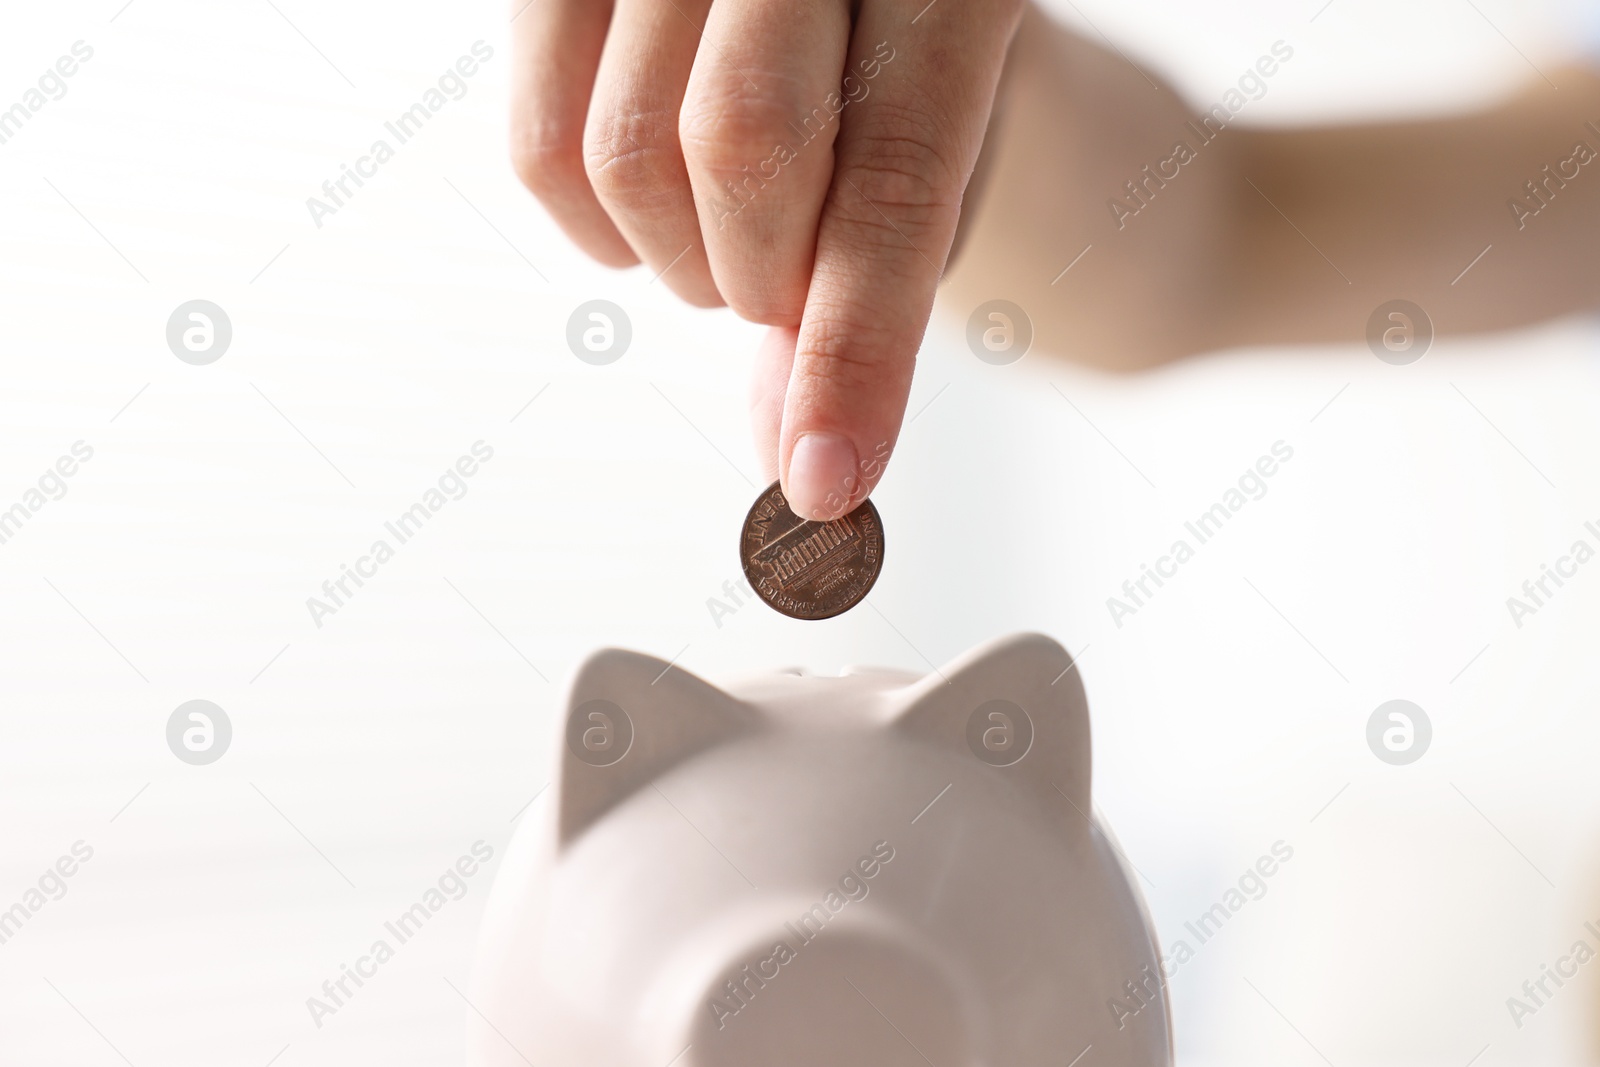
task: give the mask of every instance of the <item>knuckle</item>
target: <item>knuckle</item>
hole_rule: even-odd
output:
[[[902,167],[886,156],[841,169],[842,181],[834,187],[830,196],[828,224],[844,249],[872,261],[876,270],[894,270],[893,264],[904,259],[903,252],[914,260],[942,261],[960,213],[960,196],[948,195],[930,183],[925,174]],[[903,263],[909,276],[917,270],[915,262]]]
[[[842,167],[843,186],[842,195],[843,204],[854,204],[851,214],[872,222],[887,224],[885,213],[897,223],[907,220],[919,225],[933,222],[959,209],[960,193],[929,172],[919,159],[924,150],[908,141],[882,142],[872,153]]]
[[[716,175],[739,173],[772,155],[776,143],[790,118],[790,110],[778,102],[788,94],[771,88],[758,94],[738,78],[710,89],[693,91],[685,101],[678,121],[678,134],[686,158],[692,159],[696,166]]]
[[[542,199],[558,194],[582,176],[578,133],[557,128],[535,125],[513,130],[509,152],[514,173],[527,189]]]
[[[880,207],[901,208],[912,217],[925,216],[931,218],[958,211],[964,184],[961,164],[941,142],[934,118],[914,109],[884,103],[861,118],[853,148],[841,166],[841,172],[865,199]]]
[[[908,208],[877,202],[868,204],[858,198],[855,205],[840,206],[836,198],[826,235],[830,244],[829,281],[836,276],[876,276],[887,282],[902,286],[915,283],[924,267],[937,270],[936,263],[945,250],[937,227],[924,217],[914,218]]]
[[[660,111],[620,111],[608,114],[591,124],[584,137],[583,164],[591,185],[602,199],[632,205],[645,205],[660,199],[674,187],[672,179],[678,167],[679,151],[674,116]]]
[[[795,369],[802,382],[831,392],[849,394],[881,386],[886,366],[883,356],[887,339],[883,331],[861,324],[871,322],[871,308],[858,307],[853,309],[840,308],[811,328],[805,342],[804,359],[798,361]]]

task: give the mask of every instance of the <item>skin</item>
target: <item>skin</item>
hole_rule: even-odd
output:
[[[793,0],[537,0],[513,20],[517,67],[512,142],[516,171],[577,244],[600,261],[621,267],[640,260],[683,298],[699,306],[729,305],[744,318],[773,327],[759,349],[753,407],[759,455],[778,472],[798,514],[828,519],[851,511],[879,479],[903,418],[914,362],[956,229],[962,197],[980,149],[1009,43],[1022,15],[1024,0]],[[784,142],[795,146],[791,159],[763,166]],[[810,116],[815,134],[796,136]]]
[[[1539,203],[1524,186],[1571,157],[1579,139],[1600,150],[1600,79],[1579,68],[1557,71],[1493,109],[1444,121],[1295,130],[1253,130],[1231,122],[1131,217],[1115,218],[1107,202],[1171,151],[1200,111],[1153,75],[1010,0],[535,0],[516,0],[512,154],[517,173],[578,246],[608,266],[644,264],[683,299],[767,325],[753,374],[752,417],[758,453],[799,514],[827,520],[852,510],[881,478],[905,412],[914,363],[941,281],[943,302],[957,319],[994,296],[1020,304],[1034,324],[1036,348],[1106,369],[1135,370],[1219,347],[1363,340],[1374,309],[1398,297],[1422,305],[1439,333],[1507,329],[1600,304],[1600,160],[1547,193],[1539,215],[1517,220],[1506,202]],[[958,235],[962,255],[946,272]]]
[[[1004,96],[983,160],[984,186],[962,223],[967,239],[942,296],[953,319],[991,298],[1004,297],[1025,308],[1035,327],[1035,347],[1110,371],[1133,371],[1223,347],[1309,343],[1365,344],[1367,321],[1379,305],[1400,297],[1422,306],[1439,334],[1505,330],[1600,306],[1600,158],[1543,191],[1548,203],[1536,216],[1518,220],[1507,201],[1540,205],[1524,186],[1570,159],[1579,140],[1600,153],[1600,100],[1600,78],[1584,67],[1548,71],[1559,92],[1539,77],[1491,109],[1441,120],[1296,129],[1255,129],[1229,124],[1121,227],[1107,206],[1146,166],[1171,157],[1175,140],[1201,143],[1184,125],[1206,106],[1183,100],[1156,76],[1030,12],[1010,57]],[[1094,246],[1066,276],[1059,273],[1089,244]],[[1274,76],[1292,77],[1292,58]]]

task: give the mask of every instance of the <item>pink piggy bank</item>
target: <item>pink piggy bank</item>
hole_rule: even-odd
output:
[[[473,984],[468,1063],[482,1067],[1151,1067],[1171,1065],[1170,1022],[1151,924],[1120,851],[1090,804],[1090,733],[1083,688],[1068,653],[1046,636],[1020,635],[988,643],[926,677],[873,668],[822,678],[796,670],[756,676],[719,688],[649,655],[607,649],[588,658],[573,681],[551,786],[527,812],[502,862],[485,913]]]

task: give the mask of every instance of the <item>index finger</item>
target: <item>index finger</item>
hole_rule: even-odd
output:
[[[1006,51],[1022,12],[1022,0],[933,0],[865,0],[854,32],[846,71],[869,81],[873,92],[842,110],[834,175],[818,230],[816,256],[784,402],[778,453],[783,489],[796,514],[815,519],[834,519],[858,506],[880,479],[903,419],[917,353],[957,225],[962,197],[978,155]]]

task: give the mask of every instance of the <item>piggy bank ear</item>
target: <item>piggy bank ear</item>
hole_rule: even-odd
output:
[[[1010,777],[1050,813],[1063,813],[1072,821],[1091,817],[1091,761],[1089,724],[1084,690],[1072,658],[1056,641],[1039,634],[1019,634],[982,645],[908,687],[894,727],[949,751],[962,753],[992,766],[995,774]]]
[[[655,657],[619,649],[607,649],[592,654],[578,670],[571,685],[558,764],[558,839],[563,848],[609,809],[680,762],[723,741],[755,729],[757,719],[751,709],[698,677]]]

